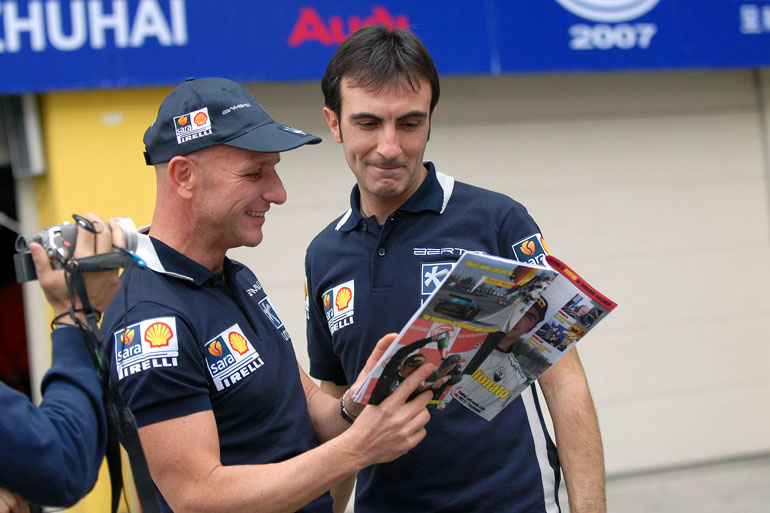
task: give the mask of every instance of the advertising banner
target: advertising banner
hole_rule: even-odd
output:
[[[375,23],[411,29],[423,39],[443,75],[739,67],[763,67],[770,63],[770,0],[524,0],[460,0],[382,1],[220,0],[212,3],[187,0],[0,0],[0,94],[76,89],[133,87],[176,84],[189,77],[222,76],[242,81],[318,80],[338,44],[360,26]]]

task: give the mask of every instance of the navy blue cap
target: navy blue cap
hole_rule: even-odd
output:
[[[157,118],[144,134],[145,160],[149,165],[167,162],[176,156],[185,155],[204,148],[217,145],[226,145],[253,151],[268,153],[287,151],[306,144],[318,144],[321,138],[295,128],[275,122],[249,92],[236,82],[222,78],[189,79],[177,87],[164,99],[159,108]]]

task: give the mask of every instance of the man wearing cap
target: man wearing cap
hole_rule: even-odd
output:
[[[442,273],[466,251],[482,252],[524,262],[542,263],[547,253],[537,224],[521,204],[504,195],[457,181],[424,158],[440,90],[438,73],[429,52],[412,32],[373,26],[361,28],[340,45],[327,68],[321,83],[325,101],[324,116],[356,179],[348,209],[326,227],[309,245],[306,257],[306,280],[308,295],[308,347],[311,375],[322,381],[322,388],[342,395],[364,365],[371,341],[388,332],[400,330],[436,287]],[[577,352],[570,351],[538,380],[552,417],[559,449],[547,431],[534,385],[529,387],[490,423],[453,400],[442,411],[432,411],[426,439],[412,451],[392,462],[372,466],[358,473],[355,504],[356,513],[387,511],[414,512],[456,512],[477,511],[550,513],[559,510],[558,493],[563,468],[572,513],[605,511],[603,451],[594,406]],[[355,303],[354,321],[342,326],[330,326],[325,315],[323,294],[344,284],[352,293]],[[462,468],[464,472],[447,474],[443,468]],[[419,479],[411,478],[419,468]]]
[[[110,347],[110,383],[135,414],[142,446],[164,511],[331,511],[330,486],[346,474],[378,462],[391,460],[413,447],[424,436],[429,393],[407,402],[407,396],[431,370],[428,364],[403,383],[404,393],[395,393],[379,406],[365,408],[345,396],[341,401],[320,391],[297,365],[290,337],[256,276],[248,268],[225,257],[228,248],[259,245],[270,205],[284,203],[286,194],[276,170],[282,151],[320,142],[318,137],[273,121],[252,96],[236,82],[216,77],[183,82],[163,100],[156,119],[144,134],[145,160],[156,168],[157,198],[150,233],[138,237],[137,251],[149,268],[124,272],[121,288],[102,321]],[[384,337],[372,354],[371,367],[392,338]]]

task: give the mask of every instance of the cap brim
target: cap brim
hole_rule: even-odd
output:
[[[307,144],[318,144],[323,140],[319,137],[314,135],[283,124],[272,122],[260,126],[242,135],[221,143],[226,145],[257,152],[270,153],[287,151],[301,146]]]

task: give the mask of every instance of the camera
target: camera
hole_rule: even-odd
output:
[[[31,243],[35,242],[41,245],[51,261],[52,267],[58,269],[62,268],[71,260],[75,250],[78,224],[90,231],[94,231],[92,224],[84,217],[74,214],[75,223],[64,222],[44,229],[38,234],[31,236],[19,235],[14,246],[17,252],[14,256],[14,264],[18,284],[37,279],[34,263],[29,247]],[[137,230],[133,221],[127,217],[116,217],[117,223],[124,233],[126,244],[126,250],[131,253],[135,252],[137,244]]]

